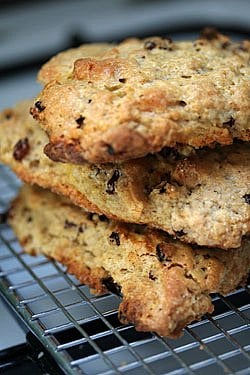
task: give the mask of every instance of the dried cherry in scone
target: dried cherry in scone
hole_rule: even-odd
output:
[[[120,237],[118,232],[112,232],[110,236],[109,237],[111,242],[116,243],[117,246],[120,246]]]
[[[15,160],[20,161],[21,161],[26,157],[30,150],[30,147],[29,142],[27,137],[26,137],[22,139],[21,139],[15,144],[13,152],[13,156]]]
[[[108,180],[107,185],[106,192],[109,194],[114,194],[115,190],[115,184],[118,180],[120,176],[120,171],[117,169],[115,169],[113,173],[111,178]]]

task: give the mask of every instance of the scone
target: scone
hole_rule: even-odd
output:
[[[166,148],[161,154],[148,156],[144,158],[120,164],[93,165],[86,163],[80,166],[72,164],[57,163],[52,161],[43,154],[43,148],[47,141],[47,136],[28,113],[29,102],[18,105],[15,109],[4,111],[0,116],[0,160],[10,166],[25,182],[42,186],[69,197],[75,204],[93,212],[104,214],[110,218],[122,221],[144,224],[164,230],[183,241],[211,247],[218,247],[226,249],[239,247],[243,236],[250,233],[250,144],[236,144],[232,146],[219,147],[214,150],[198,150],[195,155],[183,158]]]
[[[248,239],[243,240],[241,247],[237,249],[225,251],[219,249],[193,248],[169,237],[163,232],[152,230],[139,226],[118,223],[110,221],[105,217],[89,214],[69,203],[69,201],[44,190],[36,188],[24,187],[14,203],[9,216],[9,221],[25,250],[32,254],[42,253],[65,264],[69,271],[100,293],[109,289],[118,293],[123,297],[119,309],[119,318],[123,323],[132,322],[139,331],[154,331],[161,335],[172,337],[178,336],[184,326],[194,320],[199,319],[205,313],[213,311],[213,305],[209,294],[213,292],[228,293],[245,281],[250,268],[250,243]]]
[[[54,58],[43,67],[39,75],[40,80],[46,85],[33,104],[31,111],[34,117],[46,131],[49,137],[49,142],[45,149],[46,154],[55,161],[65,161],[81,164],[87,161],[94,163],[101,163],[123,161],[144,156],[149,153],[159,152],[164,146],[175,147],[179,144],[189,145],[193,147],[212,146],[216,143],[227,145],[232,143],[234,139],[250,141],[250,41],[235,43],[225,36],[209,31],[196,41],[174,42],[167,38],[153,37],[142,40],[130,39],[112,47],[111,45],[99,45],[100,51],[98,56],[98,46],[93,45],[93,55],[89,46],[83,46],[78,49],[67,51]]]

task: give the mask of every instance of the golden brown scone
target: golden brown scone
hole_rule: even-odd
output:
[[[223,145],[231,144],[234,138],[249,141],[250,137],[250,63],[250,41],[235,43],[224,36],[210,31],[194,42],[189,41],[173,43],[170,39],[154,37],[143,40],[131,39],[106,50],[102,46],[99,57],[94,51],[93,56],[87,57],[89,46],[63,53],[54,58],[43,67],[39,77],[46,85],[36,100],[31,110],[34,118],[38,120],[49,136],[49,143],[45,148],[46,154],[55,161],[66,161],[81,164],[87,161],[94,163],[101,163],[123,161],[144,156],[148,153],[158,152],[165,146],[174,147],[179,144],[185,144],[198,148],[219,143]]]
[[[172,337],[178,336],[184,326],[194,320],[199,319],[204,314],[213,310],[213,306],[209,294],[213,292],[228,293],[245,281],[250,268],[250,242],[246,238],[239,249],[225,251],[216,249],[195,249],[176,240],[172,239],[162,232],[128,224],[121,224],[110,221],[103,216],[91,215],[72,205],[66,200],[47,191],[36,188],[24,187],[10,212],[9,221],[25,250],[30,253],[42,253],[65,264],[70,272],[76,275],[81,281],[95,288],[96,292],[103,292],[107,289],[121,293],[123,298],[119,310],[119,316],[122,322],[132,322],[139,331],[154,331],[161,335]]]
[[[47,140],[47,136],[40,128],[28,113],[29,102],[18,105],[15,109],[4,111],[0,116],[0,160],[10,166],[24,182],[42,186],[69,197],[75,204],[93,212],[102,213],[113,219],[141,224],[145,224],[162,229],[186,242],[196,243],[200,245],[225,248],[236,248],[240,246],[242,237],[250,232],[250,144],[237,144],[212,150],[199,150],[195,155],[183,159],[165,149],[165,154],[151,155],[144,158],[120,164],[93,165],[86,163],[82,166],[53,162],[43,154],[43,147]]]

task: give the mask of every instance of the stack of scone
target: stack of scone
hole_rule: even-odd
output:
[[[0,159],[14,170],[23,181],[52,191],[25,186],[10,210],[9,221],[26,251],[33,253],[42,253],[66,265],[68,270],[99,293],[109,290],[122,296],[119,312],[121,322],[132,322],[138,330],[151,331],[170,337],[177,337],[185,325],[214,310],[209,293],[217,292],[225,294],[246,282],[250,266],[250,41],[236,43],[210,30],[194,42],[174,42],[166,38],[153,37],[145,40],[130,39],[118,45],[108,44],[85,45],[59,54],[42,67],[37,78],[45,86],[36,101],[19,103],[14,109],[2,111],[0,119]]]

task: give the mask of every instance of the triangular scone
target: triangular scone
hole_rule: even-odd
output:
[[[32,107],[32,115],[38,120],[49,136],[50,143],[46,147],[46,153],[54,160],[73,162],[79,164],[86,162],[99,163],[123,161],[144,156],[148,153],[158,152],[165,146],[173,147],[179,144],[189,145],[197,148],[218,143],[225,145],[233,143],[233,139],[250,140],[249,124],[250,120],[250,41],[236,43],[224,36],[210,31],[195,41],[173,42],[167,38],[153,37],[142,40],[130,39],[113,47],[109,45],[100,45],[99,57],[94,44],[92,57],[89,45],[65,52],[54,58],[43,67],[39,75],[40,80],[47,84],[37,98]]]
[[[213,311],[213,305],[209,294],[213,292],[227,293],[233,290],[240,284],[245,281],[250,268],[250,243],[248,239],[243,240],[241,247],[237,249],[224,251],[219,249],[195,248],[172,239],[163,232],[140,226],[116,223],[109,220],[105,217],[87,213],[69,203],[69,201],[42,189],[25,186],[14,203],[9,215],[9,222],[26,251],[30,253],[42,253],[65,264],[71,272],[83,282],[95,288],[97,292],[103,292],[107,289],[115,290],[122,295],[122,301],[119,308],[119,316],[122,322],[130,322],[134,324],[137,330],[152,331],[170,337],[177,337],[185,325],[207,313]]]
[[[0,160],[8,165],[27,183],[36,184],[68,197],[77,205],[96,213],[103,214],[113,219],[140,224],[146,224],[164,230],[185,242],[194,243],[200,245],[224,248],[236,248],[240,246],[242,237],[250,232],[250,175],[249,171],[250,161],[250,145],[246,143],[209,150],[199,150],[195,155],[185,158],[181,158],[171,151],[120,164],[93,165],[86,163],[81,166],[54,162],[44,155],[43,148],[47,141],[47,136],[28,113],[29,101],[11,110],[7,110],[0,114]]]

